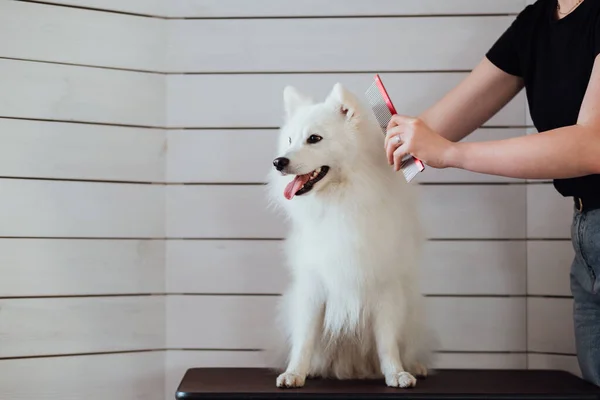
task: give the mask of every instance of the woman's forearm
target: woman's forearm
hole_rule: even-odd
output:
[[[569,178],[600,173],[600,129],[578,125],[574,125],[545,132],[505,140],[471,143],[456,143],[448,150],[447,165],[475,172],[524,179],[554,179]]]
[[[419,118],[440,135],[453,142],[457,142],[461,140],[487,121],[514,97],[523,87],[522,80],[500,70],[485,57],[478,66],[457,86],[431,107],[422,113]]]

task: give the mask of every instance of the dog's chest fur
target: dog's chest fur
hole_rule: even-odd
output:
[[[394,217],[383,218],[365,208],[362,212],[340,208],[339,203],[336,208],[331,209],[314,218],[304,218],[301,223],[295,223],[287,243],[288,254],[296,276],[303,275],[304,279],[312,284],[321,286],[325,304],[324,322],[326,330],[338,333],[342,332],[360,334],[360,327],[369,326],[372,309],[377,306],[381,292],[391,285],[396,286],[403,278],[404,270],[398,256],[402,251],[402,244],[397,242],[398,234],[394,232]]]

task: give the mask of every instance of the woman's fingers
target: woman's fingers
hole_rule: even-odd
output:
[[[398,147],[400,147],[403,143],[401,135],[394,135],[388,142],[388,144],[386,148],[386,153],[388,161],[389,164],[392,165],[394,161],[394,153]]]
[[[388,131],[385,138],[385,148],[388,161],[389,165],[393,164],[393,153],[397,147],[399,147],[402,143],[402,135],[405,129],[401,126],[396,126]]]
[[[409,143],[412,142],[412,137],[416,125],[419,120],[414,118],[400,115],[394,115],[388,124],[385,141],[386,154],[390,165],[394,165],[394,170],[399,171],[403,159],[409,152]]]
[[[392,128],[389,128],[386,132],[385,140],[384,142],[384,146],[386,149],[390,140],[390,139],[395,140],[397,140],[392,138],[392,136],[398,135],[402,133],[404,129],[400,126],[396,126]]]
[[[414,120],[414,118],[396,114],[394,115],[393,115],[389,123],[388,122],[387,130],[389,130],[396,126],[402,125],[410,122]]]
[[[408,144],[404,144],[400,146],[393,152],[393,159],[394,169],[395,171],[399,171],[402,163],[402,159],[408,154]]]

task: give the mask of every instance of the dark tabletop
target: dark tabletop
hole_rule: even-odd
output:
[[[415,388],[408,389],[388,388],[383,380],[351,381],[322,380],[308,379],[304,387],[297,389],[280,389],[275,386],[276,373],[268,369],[248,368],[195,368],[187,371],[176,393],[176,399],[335,399],[417,399],[572,399],[600,399],[600,388],[590,384],[569,373],[560,371],[516,370],[440,370],[426,379],[419,379]]]

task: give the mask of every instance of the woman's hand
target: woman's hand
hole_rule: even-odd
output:
[[[402,158],[409,154],[425,163],[425,164],[434,168],[444,168],[452,166],[450,160],[455,144],[439,135],[430,128],[421,119],[398,115],[394,115],[388,125],[385,141],[385,147],[389,165],[393,164],[396,171],[400,169]]]

